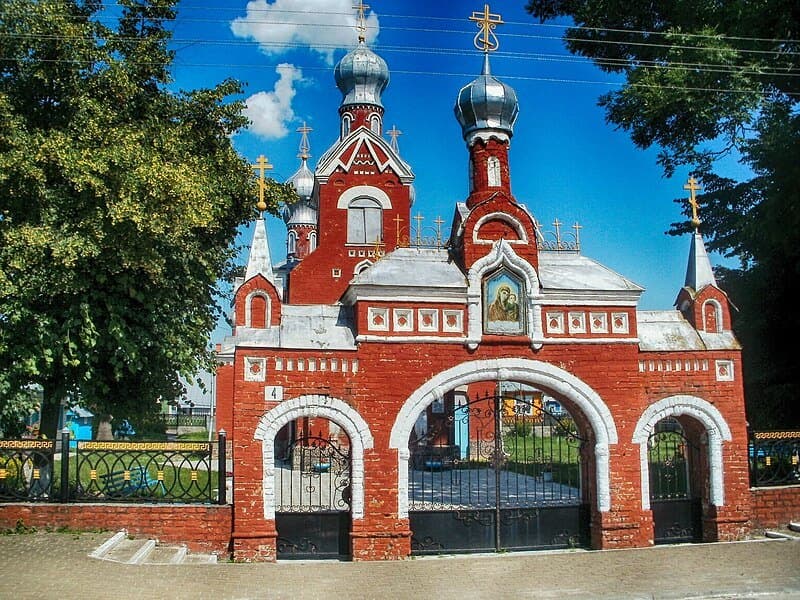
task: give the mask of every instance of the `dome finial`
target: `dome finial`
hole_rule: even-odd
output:
[[[266,182],[265,171],[273,169],[273,165],[271,165],[266,157],[262,154],[258,158],[256,163],[251,165],[251,167],[259,171],[259,176],[258,180],[259,188],[259,198],[257,205],[258,210],[263,213],[267,208],[265,201]]]
[[[363,0],[359,0],[359,4],[351,7],[359,12],[358,19],[356,28],[359,33],[358,37],[359,43],[364,43],[366,40],[366,20],[365,16],[366,10],[370,8],[370,6],[364,4]]]
[[[692,209],[692,223],[697,233],[700,223],[698,215],[698,205],[695,193],[701,189],[698,185],[698,181],[693,177],[689,177],[687,183],[682,187],[690,192],[689,203]]]
[[[312,132],[314,130],[312,128],[308,127],[305,121],[303,121],[303,125],[296,130],[299,133],[301,133],[301,138],[298,157],[305,161],[310,157],[310,145],[308,137],[308,133]]]
[[[475,47],[485,53],[495,51],[499,46],[499,42],[494,32],[494,30],[498,24],[505,24],[500,15],[490,12],[489,5],[485,4],[483,12],[474,11],[469,20],[476,22],[479,32],[475,35],[474,42]]]

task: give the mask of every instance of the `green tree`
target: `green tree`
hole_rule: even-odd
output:
[[[597,0],[530,0],[526,7],[530,14],[543,21],[569,16],[574,24],[563,35],[570,52],[592,59],[601,70],[626,76],[624,86],[599,98],[610,124],[628,131],[637,147],[660,147],[659,161],[668,177],[680,166],[688,166],[700,181],[705,192],[697,198],[701,206],[702,232],[709,237],[708,248],[739,259],[740,268],[717,270],[718,280],[738,307],[734,327],[743,347],[745,388],[749,420],[754,427],[800,426],[800,365],[795,351],[786,351],[800,336],[800,313],[795,307],[800,297],[800,160],[800,5],[794,0],[767,0],[760,2],[698,2],[694,0],[667,0],[652,2],[628,2]],[[750,174],[739,181],[717,174],[719,160],[726,156],[739,160]],[[689,221],[673,223],[669,234],[677,235],[691,230]]]
[[[257,189],[250,166],[233,149],[229,136],[245,124],[240,103],[226,100],[240,91],[238,83],[228,80],[213,88],[177,93],[169,91],[171,60],[167,25],[175,16],[175,0],[120,0],[120,16],[111,26],[99,0],[6,0],[0,8],[0,335],[0,415],[15,415],[30,395],[30,384],[40,385],[44,391],[42,432],[54,436],[59,402],[78,402],[101,414],[153,411],[159,398],[175,398],[182,390],[180,375],[189,376],[211,362],[207,341],[220,313],[218,280],[234,259],[233,243],[238,227],[254,217]],[[291,191],[273,182],[267,188],[270,211]]]

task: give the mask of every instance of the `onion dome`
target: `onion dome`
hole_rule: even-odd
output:
[[[293,188],[301,199],[309,199],[313,192],[315,180],[312,171],[308,168],[306,160],[303,159],[300,168],[285,182],[292,185]]]
[[[361,42],[357,47],[342,58],[336,66],[334,73],[337,86],[343,94],[342,107],[350,105],[370,104],[382,107],[381,95],[389,83],[389,71],[386,62]]]
[[[291,205],[284,206],[282,213],[283,218],[287,226],[298,225],[309,225],[316,226],[317,222],[317,210],[312,206],[308,200],[303,199]]]
[[[516,93],[513,88],[494,77],[490,74],[489,58],[487,53],[484,60],[483,70],[480,76],[460,90],[454,108],[455,115],[462,128],[463,137],[467,139],[471,134],[481,130],[492,130],[504,133],[510,138],[513,134],[513,127],[519,112],[519,107]]]

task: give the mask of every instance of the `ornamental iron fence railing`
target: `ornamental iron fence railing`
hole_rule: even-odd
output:
[[[749,445],[750,482],[753,487],[764,487],[800,484],[800,431],[759,431],[752,433]]]
[[[69,433],[64,431],[58,444],[49,440],[0,440],[0,503],[15,502],[86,502],[185,503],[227,504],[226,434],[221,430],[215,442],[161,442],[79,441],[70,449]]]

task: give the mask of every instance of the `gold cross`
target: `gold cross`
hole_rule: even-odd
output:
[[[445,221],[439,216],[436,217],[438,218],[434,220],[435,225],[436,223],[437,231],[437,247],[441,247],[442,243],[441,232],[441,226]]]
[[[403,132],[397,129],[395,125],[393,125],[392,129],[386,132],[391,139],[391,147],[395,152],[399,152],[399,150],[397,138],[402,135]]]
[[[416,230],[416,234],[417,246],[421,246],[421,236],[422,222],[424,221],[424,217],[419,213],[413,218],[417,223]]]
[[[696,198],[695,192],[701,189],[698,185],[697,181],[694,177],[690,177],[687,183],[682,187],[690,192],[690,197],[689,202],[692,208],[692,224],[697,228],[700,223],[698,216],[698,204]]]
[[[265,171],[274,169],[273,165],[269,164],[268,160],[263,154],[258,157],[256,164],[251,165],[252,168],[259,170],[259,177],[258,181],[259,185],[259,200],[257,204],[258,209],[263,212],[267,207],[264,198],[266,187]]]
[[[307,126],[306,122],[303,120],[303,125],[296,130],[299,133],[301,133],[301,138],[298,157],[302,159],[308,159],[310,156],[309,152],[310,150],[310,146],[307,134],[313,131],[313,129]]]
[[[576,248],[579,252],[580,250],[580,231],[583,227],[576,221],[574,225],[572,227],[575,231]]]
[[[396,245],[400,247],[401,233],[401,228],[400,226],[403,221],[403,220],[398,213],[394,219],[394,221],[396,225]]]
[[[560,249],[562,248],[562,244],[560,234],[560,227],[562,224],[557,217],[553,223],[554,229],[555,227],[556,240],[557,248]]]
[[[483,12],[474,11],[469,20],[476,22],[479,31],[474,38],[474,44],[476,48],[485,52],[496,51],[499,45],[498,40],[493,31],[498,24],[503,24],[504,22],[499,14],[490,13],[489,5],[485,4]]]
[[[356,28],[359,33],[358,39],[360,43],[365,41],[366,23],[365,14],[366,10],[370,8],[370,6],[364,4],[363,0],[359,0],[359,5],[352,6],[352,8],[357,10],[359,14]]]

